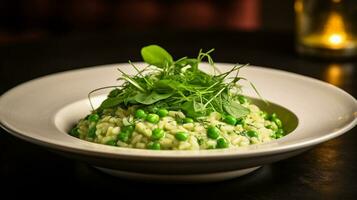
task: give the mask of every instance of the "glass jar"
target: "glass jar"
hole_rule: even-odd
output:
[[[334,57],[338,58],[343,57],[352,57],[357,55],[357,0],[295,0],[296,26],[296,47],[298,52],[305,55],[310,55],[322,57]]]

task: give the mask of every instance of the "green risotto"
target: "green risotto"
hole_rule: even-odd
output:
[[[122,74],[119,79],[125,80],[123,85],[113,86],[113,90],[97,109],[93,108],[92,113],[79,121],[70,131],[70,135],[87,141],[119,147],[159,150],[191,150],[232,148],[262,143],[277,139],[285,135],[282,122],[275,113],[269,114],[261,110],[242,94],[241,86],[238,81],[243,80],[248,81],[243,77],[239,77],[239,69],[246,65],[236,65],[229,71],[221,74],[215,66],[209,54],[213,51],[204,52],[200,51],[197,58],[190,58],[184,57],[174,61],[171,55],[164,49],[156,45],[145,46],[141,51],[142,57],[148,66],[141,70],[130,62],[131,66],[137,70],[137,74],[131,76],[118,69]],[[213,76],[202,71],[197,67],[203,59],[207,59],[214,71]],[[254,90],[259,94],[252,83]]]

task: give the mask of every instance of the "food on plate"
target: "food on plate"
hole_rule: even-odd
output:
[[[158,150],[193,150],[233,148],[266,142],[277,139],[285,135],[282,122],[275,113],[268,114],[252,103],[250,99],[242,94],[242,86],[237,82],[242,81],[248,81],[246,78],[239,76],[239,70],[246,65],[235,65],[229,71],[222,73],[215,66],[210,54],[213,50],[206,52],[200,51],[196,58],[184,57],[176,60],[164,49],[157,45],[150,45],[142,48],[141,53],[146,66],[142,69],[129,61],[129,65],[136,70],[136,75],[130,75],[118,69],[121,74],[120,79],[125,82],[118,86],[114,86],[106,98],[98,108],[92,110],[91,114],[80,120],[70,131],[69,135],[85,140],[97,143],[121,147]],[[206,58],[214,73],[206,73],[200,69],[199,65]],[[254,85],[249,82],[256,92],[260,96]]]

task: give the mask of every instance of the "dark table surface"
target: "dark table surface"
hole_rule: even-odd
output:
[[[10,192],[13,197],[25,190],[30,194],[38,194],[42,189],[60,195],[69,191],[85,194],[105,194],[115,197],[122,195],[147,194],[155,198],[164,198],[158,194],[170,193],[177,197],[185,197],[189,196],[217,198],[240,197],[251,199],[353,199],[357,197],[357,127],[343,135],[324,143],[300,155],[268,165],[248,175],[232,180],[216,183],[197,185],[185,185],[155,184],[132,182],[109,176],[98,171],[84,163],[69,159],[50,152],[43,148],[23,141],[12,136],[3,130],[0,130],[0,179],[2,192]],[[289,33],[274,33],[264,32],[250,33],[213,31],[205,32],[142,32],[95,33],[77,33],[51,37],[41,40],[30,42],[0,46],[0,94],[22,82],[45,75],[66,70],[96,65],[140,60],[139,50],[142,46],[152,43],[160,44],[179,57],[185,55],[194,56],[200,48],[209,49],[214,47],[216,51],[213,55],[216,62],[234,62],[247,63],[285,70],[305,75],[329,82],[347,91],[355,97],[357,96],[357,61],[352,59],[344,62],[330,61],[300,57],[294,51],[294,36]]]

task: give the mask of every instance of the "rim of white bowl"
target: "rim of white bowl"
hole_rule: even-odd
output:
[[[101,157],[127,159],[138,160],[136,159],[145,160],[161,159],[170,160],[197,160],[198,157],[200,161],[212,159],[229,159],[238,158],[257,157],[288,152],[311,147],[341,135],[356,126],[357,122],[357,102],[355,98],[345,91],[329,83],[310,77],[282,70],[250,65],[249,68],[255,68],[258,70],[263,70],[271,71],[295,78],[306,80],[320,85],[329,87],[355,103],[354,119],[344,126],[334,131],[327,133],[322,136],[310,137],[297,141],[282,145],[276,145],[269,147],[248,149],[240,148],[213,150],[189,150],[185,151],[181,150],[165,150],[157,151],[138,149],[115,147],[80,140],[85,143],[89,143],[94,146],[98,145],[102,148],[96,150],[65,144],[57,143],[52,140],[54,139],[42,138],[41,139],[29,136],[25,133],[10,125],[0,117],[0,126],[8,132],[17,137],[35,144],[57,150],[62,151]],[[70,73],[96,69],[106,67],[111,67],[114,65],[122,65],[127,63],[115,63],[117,64],[112,64],[88,67],[79,69],[65,71],[51,74],[34,79],[20,84],[10,89],[0,96],[0,104],[3,97],[20,87],[27,84],[60,75],[64,75]],[[215,63],[218,65],[233,65],[230,63]],[[250,147],[266,145],[264,144],[256,145],[250,145]],[[69,136],[73,138],[73,140],[78,140],[80,139]],[[134,63],[135,64],[142,64],[142,62]],[[285,137],[280,140],[284,140],[286,136]]]

